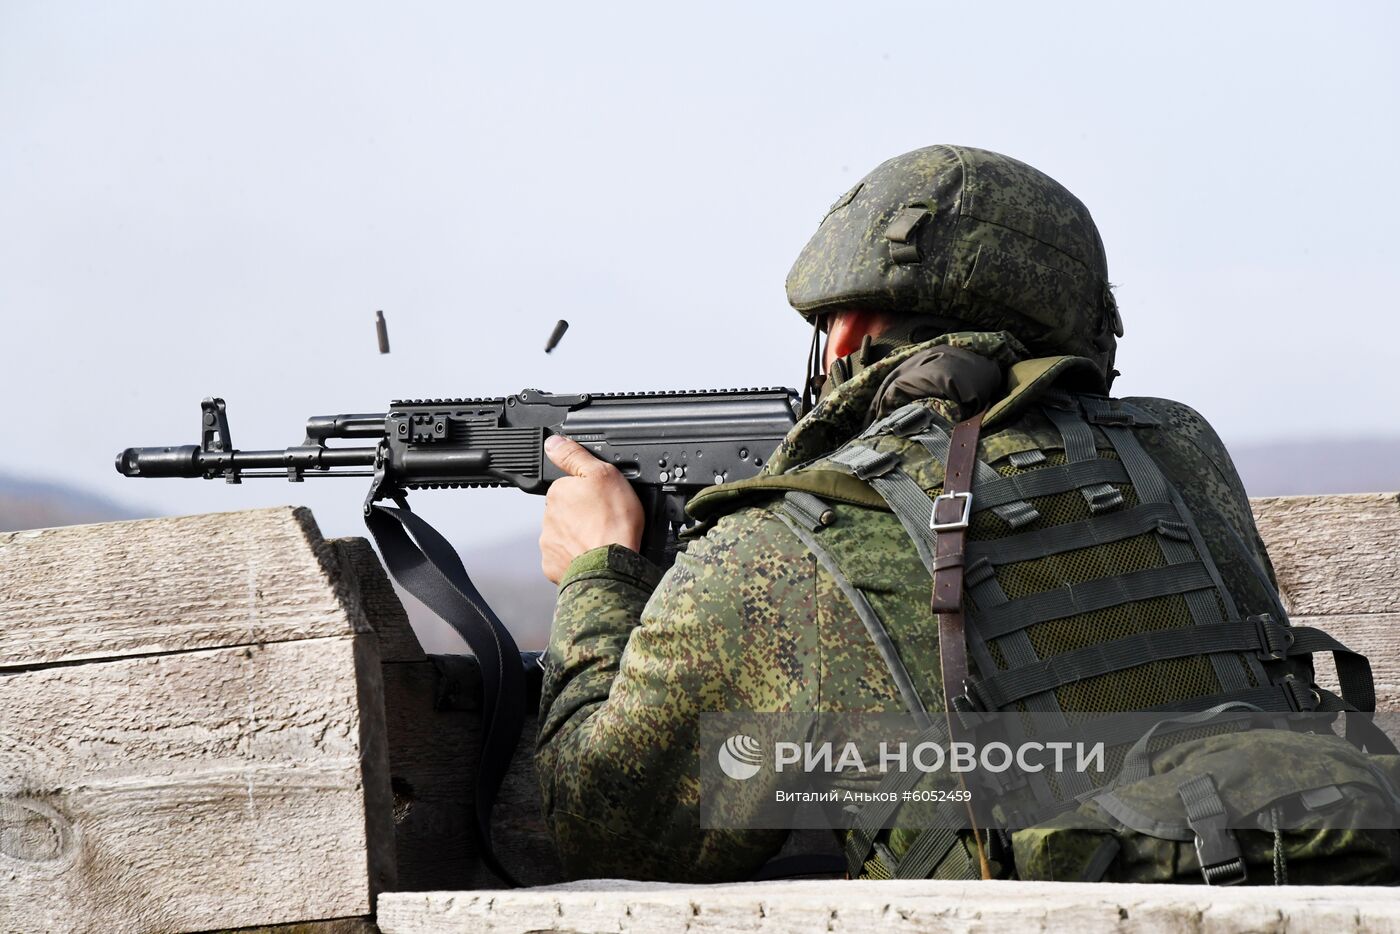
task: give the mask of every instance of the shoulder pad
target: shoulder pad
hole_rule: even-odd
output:
[[[774,476],[762,476],[706,488],[695,495],[686,505],[686,512],[695,519],[707,521],[734,510],[758,498],[794,491],[808,492],[825,500],[881,509],[888,509],[883,500],[867,484],[848,473],[835,469],[812,468]]]
[[[1008,394],[990,408],[984,420],[985,428],[998,427],[1015,419],[1026,407],[1052,388],[1099,393],[1106,393],[1103,377],[1096,364],[1090,358],[1074,356],[1054,356],[1025,360],[1015,364],[1007,372]]]

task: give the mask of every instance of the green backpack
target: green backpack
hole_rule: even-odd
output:
[[[1126,401],[1050,389],[1016,401],[1016,418],[983,430],[972,490],[964,575],[967,648],[974,672],[955,703],[961,715],[987,711],[1031,713],[1066,727],[1085,712],[1160,711],[1163,719],[1230,708],[1285,713],[1375,709],[1368,661],[1318,629],[1290,626],[1273,582],[1232,522],[1218,515],[1203,525],[1151,452],[1171,402]],[[997,806],[982,818],[998,828],[986,841],[999,874],[1035,878],[1237,881],[1257,861],[1296,867],[1291,880],[1378,881],[1394,876],[1397,839],[1393,829],[1364,833],[1314,828],[1308,804],[1373,823],[1371,809],[1394,812],[1393,762],[1369,757],[1336,738],[1272,729],[1269,736],[1223,735],[1173,746],[1171,763],[1101,788],[1083,776],[1005,775],[981,789]],[[914,402],[878,421],[838,450],[763,483],[786,491],[778,513],[836,579],[874,640],[910,712],[934,729],[943,718],[937,644],[925,595],[921,610],[900,569],[887,573],[866,552],[902,527],[932,577],[937,534],[930,529],[934,494],[941,491],[952,426],[927,404]],[[862,808],[845,839],[850,876],[970,878],[980,874],[968,833],[899,827],[899,804],[887,801]],[[1237,820],[1306,818],[1298,828],[1265,824],[1240,834],[1240,873],[1224,872],[1212,860],[1223,852],[1190,821],[1179,789],[1191,779],[1214,781],[1216,799]],[[1287,749],[1326,764],[1316,780],[1277,770],[1223,769],[1248,758],[1229,752],[1232,742],[1264,755]],[[1343,693],[1333,695],[1313,683],[1312,652],[1333,652]],[[1152,821],[1126,822],[1104,802],[1129,802]],[[1370,750],[1395,751],[1373,726],[1366,735]],[[903,791],[910,777],[892,773],[880,788]]]
[[[1125,760],[1124,773],[1133,773],[1135,764],[1147,775],[1124,778],[1091,797],[1074,810],[1012,834],[1016,872],[1021,879],[1056,881],[1199,882],[1211,884],[1393,884],[1400,881],[1400,834],[1394,829],[1400,801],[1400,756],[1368,755],[1340,737],[1278,729],[1256,729],[1186,740],[1167,747],[1149,763],[1143,743]]]

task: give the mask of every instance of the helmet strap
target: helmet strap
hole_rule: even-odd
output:
[[[826,379],[822,371],[821,334],[821,315],[816,313],[813,317],[813,333],[807,360],[806,377],[803,383],[802,414],[804,417],[815,405]]]

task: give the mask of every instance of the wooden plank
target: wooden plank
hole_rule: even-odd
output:
[[[388,726],[398,867],[398,891],[415,891],[449,888],[498,888],[502,884],[478,859],[474,836],[474,789],[481,725],[476,703],[480,687],[445,682],[433,662],[384,665],[386,715]],[[562,876],[544,821],[533,757],[537,720],[532,710],[498,797],[492,835],[499,860],[525,884],[535,885],[558,881]]]
[[[0,534],[0,668],[313,638],[368,631],[335,548],[324,542],[308,509],[278,508]]]
[[[1325,616],[1391,612],[1400,604],[1400,493],[1265,498],[1251,500],[1260,533],[1270,551],[1286,606],[1294,616]]]
[[[282,925],[248,927],[208,932],[203,934],[381,934],[376,924],[368,918],[346,918],[323,921],[304,922]]]
[[[1339,934],[1346,932],[1400,932],[1400,901],[1391,887],[1245,886],[1233,888],[1181,885],[991,881],[800,881],[698,885],[597,880],[550,887],[499,892],[390,893],[382,898],[377,921],[384,934],[483,934],[526,931],[605,931],[623,934],[658,931],[753,932],[780,934],[817,931],[846,932],[1060,931],[1165,934],[1247,931],[1267,934]]]
[[[363,633],[352,637],[354,669],[340,671],[340,678],[354,683],[359,733],[358,755],[362,792],[361,807],[364,818],[366,846],[365,854],[371,906],[379,893],[397,888],[397,861],[394,843],[393,804],[389,758],[389,738],[384,706],[383,666],[378,651],[378,643],[373,634]]]
[[[328,540],[336,551],[344,580],[353,585],[347,588],[347,597],[353,605],[352,616],[370,621],[377,638],[381,660],[386,663],[427,661],[404,608],[378,557],[366,538],[349,537]]]
[[[0,928],[28,931],[195,931],[370,915],[373,889],[392,887],[392,840],[387,836],[387,790],[377,816],[365,781],[383,781],[361,765],[376,741],[363,722],[374,717],[377,658],[372,635],[350,635],[43,668],[0,676]]]

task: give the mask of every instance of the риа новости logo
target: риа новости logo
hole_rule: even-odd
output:
[[[743,780],[751,778],[759,772],[763,761],[763,755],[758,741],[752,737],[744,734],[737,734],[728,738],[721,746],[718,753],[718,761],[721,769],[730,779]]]

